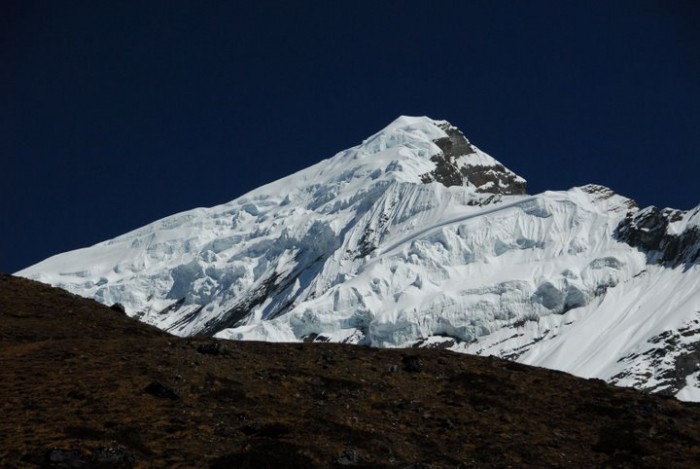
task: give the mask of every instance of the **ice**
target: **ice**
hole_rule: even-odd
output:
[[[700,273],[697,264],[672,269],[649,264],[646,254],[614,238],[618,223],[637,212],[636,204],[605,187],[593,185],[534,195],[484,194],[470,183],[447,187],[438,182],[424,183],[422,176],[437,168],[432,158],[442,150],[434,141],[447,138],[448,122],[404,115],[359,145],[227,203],[179,213],[95,246],[61,254],[17,273],[108,304],[122,303],[129,314],[178,335],[209,334],[231,340],[300,341],[314,339],[384,347],[443,345],[459,352],[495,355],[636,387],[670,386],[666,377],[693,345],[681,332],[700,315]],[[459,158],[460,168],[508,172],[499,162],[472,145],[472,152]],[[680,336],[665,362],[655,363],[645,355],[660,334]],[[700,228],[700,208],[675,218],[667,230],[672,234]],[[676,383],[675,394],[686,399],[698,399],[697,372]],[[493,180],[478,189],[497,188]]]

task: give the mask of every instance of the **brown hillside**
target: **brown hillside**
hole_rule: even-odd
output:
[[[396,467],[409,468],[482,467],[700,467],[700,406],[610,386],[598,380],[584,380],[562,373],[508,362],[435,350],[383,350],[328,344],[275,344],[175,338],[89,300],[32,281],[0,275],[0,401],[0,467],[253,467]]]

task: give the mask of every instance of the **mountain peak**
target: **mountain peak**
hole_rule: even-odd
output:
[[[525,196],[525,180],[471,144],[460,130],[448,122],[403,115],[367,140],[315,165],[221,205],[179,213],[95,246],[55,256],[18,273],[109,304],[121,303],[128,314],[180,336],[201,334],[239,340],[344,342],[385,347],[406,346],[443,347],[462,352],[498,356],[700,401],[700,372],[686,364],[697,360],[699,326],[700,212],[639,210],[632,201],[600,185]]]
[[[472,187],[478,193],[513,195],[521,195],[526,193],[526,181],[499,162],[470,143],[460,129],[445,120],[435,120],[428,117],[400,116],[385,128],[365,141],[358,147],[358,151],[375,154],[394,150],[400,156],[414,156],[418,167],[411,168],[422,183],[437,182],[447,187],[456,186]]]

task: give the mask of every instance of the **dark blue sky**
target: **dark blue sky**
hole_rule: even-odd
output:
[[[697,187],[700,162],[700,2],[665,1],[409,1],[227,2],[139,1],[0,2],[0,271],[12,272],[57,253],[97,243],[178,211],[223,203],[356,144],[403,113],[446,119],[460,127],[471,141],[528,180],[530,193],[597,182],[637,200],[641,204],[690,208],[700,203]]]

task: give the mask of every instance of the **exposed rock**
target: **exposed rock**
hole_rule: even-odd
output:
[[[612,377],[610,382],[617,383],[623,382],[629,384],[632,380],[638,388],[642,390],[668,396],[673,396],[686,386],[689,377],[700,370],[700,341],[696,340],[700,332],[700,319],[696,319],[677,330],[667,330],[649,339],[649,349],[622,357],[619,362],[627,364],[626,370]],[[646,383],[649,369],[665,370],[656,375],[652,385]]]
[[[679,233],[670,232],[669,228],[672,223],[682,221],[688,214],[684,211],[666,208],[661,210],[653,205],[635,213],[628,213],[627,217],[616,227],[615,234],[617,239],[639,249],[647,254],[648,262],[654,264],[659,264],[669,267],[675,267],[681,265],[692,265],[700,262],[700,228],[692,225]]]
[[[211,355],[218,355],[227,354],[229,351],[228,347],[223,343],[219,341],[214,342],[210,342],[205,344],[202,344],[197,347],[197,351],[202,354]]]
[[[49,450],[46,455],[46,461],[50,467],[65,468],[84,468],[88,467],[89,461],[78,450],[70,449],[55,448]]]
[[[433,142],[441,149],[441,153],[430,157],[436,165],[434,170],[421,176],[422,182],[427,183],[436,181],[448,187],[455,186],[473,185],[477,188],[477,192],[508,195],[526,194],[526,181],[497,162],[492,165],[468,164],[464,157],[477,154],[478,150],[470,143],[459,129],[447,123],[439,126],[447,133],[447,137],[438,139]]]
[[[418,356],[414,355],[407,355],[402,358],[403,368],[405,371],[412,372],[419,372],[423,370],[424,365],[422,361]]]
[[[110,468],[124,468],[124,469],[133,467],[135,463],[135,458],[127,453],[124,449],[118,446],[104,446],[96,448],[93,452],[92,459],[93,467]]]
[[[336,464],[342,466],[346,466],[357,465],[360,461],[360,456],[358,451],[354,449],[344,451],[343,455],[336,460]]]
[[[124,306],[120,303],[115,303],[110,306],[110,309],[113,309],[111,310],[118,312],[122,314],[126,314],[126,311]]]
[[[161,383],[156,380],[145,387],[144,390],[147,393],[159,398],[171,400],[176,400],[181,399],[175,391]]]
[[[122,448],[118,446],[100,446],[91,450],[86,448],[74,449],[52,448],[46,454],[46,459],[43,467],[68,468],[99,468],[128,469],[133,467],[135,463],[135,458],[130,455]]]

